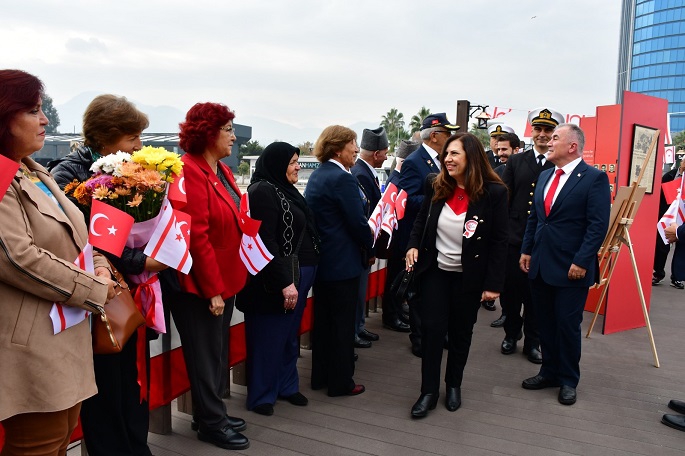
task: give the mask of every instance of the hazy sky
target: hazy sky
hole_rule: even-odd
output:
[[[222,101],[237,112],[237,122],[252,124],[254,137],[269,141],[268,119],[303,128],[321,128],[334,123],[349,125],[361,121],[378,122],[389,109],[396,106],[408,119],[424,105],[434,112],[445,111],[454,120],[457,99],[469,99],[472,103],[526,110],[547,105],[565,113],[593,114],[595,106],[615,103],[620,0],[454,0],[450,1],[368,0],[213,1],[145,0],[131,1],[3,0],[0,7],[0,68],[21,68],[40,77],[57,106],[84,92],[115,93],[149,106],[169,106],[184,112],[197,101]]]

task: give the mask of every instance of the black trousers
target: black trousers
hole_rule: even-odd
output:
[[[228,350],[224,342],[224,319],[231,319],[234,302],[233,298],[225,300],[225,308],[222,316],[215,316],[209,310],[209,300],[190,293],[165,294],[165,302],[170,309],[179,333],[191,388],[194,418],[202,430],[210,431],[222,428],[228,424],[225,404],[222,399],[226,378]]]
[[[405,266],[404,258],[397,258],[393,256],[387,260],[386,269],[386,278],[382,303],[382,318],[384,322],[391,323],[397,320],[399,315],[399,310],[401,303],[397,303],[392,295],[390,289],[393,282],[396,277]]]
[[[463,292],[462,273],[443,271],[435,265],[421,275],[420,290],[422,297],[421,317],[422,325],[422,378],[421,393],[439,393],[442,355],[446,333],[448,337],[448,356],[445,377],[446,386],[460,387],[471,344],[473,330],[480,304],[481,292]]]
[[[123,456],[127,455],[144,456],[152,455],[147,444],[149,422],[149,407],[147,401],[140,402],[140,388],[137,382],[137,333],[136,331],[118,354],[94,355],[94,369],[98,392],[95,396],[83,401],[80,414],[86,447],[90,455]],[[146,340],[146,364],[149,372],[149,345]]]
[[[670,250],[672,244],[664,244],[661,236],[657,233],[656,240],[654,261],[653,270],[653,275],[658,278],[661,279],[665,278],[665,267]],[[673,276],[671,273],[671,280],[673,280]]]
[[[527,275],[519,268],[520,246],[510,246],[508,248],[504,289],[500,297],[500,302],[507,317],[504,323],[506,337],[516,339],[522,328],[524,333],[524,350],[532,348],[538,348],[540,343],[534,307],[532,301],[530,282]],[[520,314],[523,308],[523,316]]]
[[[327,386],[329,396],[347,395],[356,386],[353,379],[354,371],[354,326],[359,280],[358,276],[350,279],[335,281],[324,281],[316,280],[314,284],[314,321],[312,333],[312,364],[311,385],[312,389],[320,389]]]

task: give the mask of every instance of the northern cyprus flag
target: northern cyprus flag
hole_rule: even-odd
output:
[[[90,312],[80,308],[61,304],[62,303],[54,303],[49,314],[53,325],[53,334],[57,334],[72,326],[81,322],[89,316]],[[88,242],[83,250],[74,262],[75,265],[87,272],[94,273],[93,252],[92,245]]]

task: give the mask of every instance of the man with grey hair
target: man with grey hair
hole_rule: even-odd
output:
[[[389,143],[386,132],[382,126],[376,129],[364,129],[362,134],[359,157],[355,163],[349,170],[357,179],[368,203],[365,209],[368,217],[376,206],[381,197],[380,183],[376,169],[381,167],[386,160]],[[378,335],[369,331],[365,327],[366,299],[370,267],[375,261],[374,252],[368,252],[368,264],[365,272],[361,276],[355,324],[355,347],[360,348],[367,348],[371,346],[371,342],[379,339]]]
[[[575,124],[561,123],[555,128],[548,143],[547,159],[555,166],[542,172],[535,187],[533,203],[524,234],[519,262],[520,269],[527,274],[531,284],[532,302],[537,317],[542,353],[542,364],[538,374],[522,381],[523,389],[536,390],[551,387],[559,387],[558,400],[563,406],[576,403],[576,388],[580,378],[581,326],[588,289],[599,280],[599,267],[597,254],[608,230],[611,198],[607,174],[583,162],[584,134]]]
[[[448,137],[460,127],[456,125],[450,124],[445,113],[430,114],[423,120],[420,131],[422,145],[404,161],[400,175],[399,189],[404,189],[408,195],[404,219],[399,221],[398,236],[398,247],[401,251],[405,252],[415,220],[424,198],[424,184],[428,174],[440,172],[440,161],[439,156]],[[418,299],[414,299],[409,303],[410,311],[410,325],[411,329],[410,338],[412,345],[412,353],[416,356],[421,356],[421,341],[419,308],[420,304]]]

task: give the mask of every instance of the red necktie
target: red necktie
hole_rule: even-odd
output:
[[[557,187],[558,187],[561,175],[564,174],[563,169],[557,169],[555,172],[555,177],[551,184],[544,201],[544,206],[546,215],[549,215],[553,199],[556,192]]]

